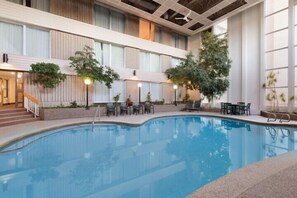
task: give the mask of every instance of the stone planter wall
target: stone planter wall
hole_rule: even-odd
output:
[[[266,111],[261,111],[260,114],[262,116],[268,118],[270,112]],[[290,114],[290,119],[293,120],[297,121],[297,114]],[[280,119],[282,115],[282,113],[275,113],[278,120],[279,119]],[[285,119],[288,117],[284,117]]]
[[[95,113],[97,108],[92,106],[89,110],[85,110],[85,108],[60,108],[44,109],[40,109],[40,119],[43,120],[67,119],[72,118],[76,118],[93,117]],[[154,105],[155,113],[163,112],[180,111],[185,107],[185,104],[179,104],[175,106],[171,104],[169,105]],[[100,116],[106,116],[106,107],[100,107]]]

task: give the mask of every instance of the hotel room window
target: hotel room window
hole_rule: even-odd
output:
[[[119,32],[124,33],[125,27],[125,17],[123,14],[110,9],[97,4],[95,4],[95,25],[101,27],[115,31]]]

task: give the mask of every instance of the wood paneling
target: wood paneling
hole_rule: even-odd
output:
[[[81,51],[84,47],[86,45],[93,47],[93,43],[94,43],[92,39],[79,36],[65,33],[57,31],[51,31],[51,57],[57,59],[68,59],[69,57],[74,55],[76,51]]]
[[[87,23],[91,24],[93,23],[93,19],[94,1],[90,0],[51,0],[50,5],[50,12],[58,15],[76,20]]]
[[[73,75],[67,75],[67,76],[64,82],[60,83],[57,87],[52,89],[46,88],[45,89],[40,86],[33,84],[32,77],[29,73],[25,73],[24,78],[24,91],[39,99],[40,99],[41,105],[45,107],[53,106],[57,106],[61,105],[68,106],[70,105],[70,102],[76,101],[77,103],[81,105],[85,105],[86,101],[86,88],[81,78]],[[92,85],[89,90],[89,99],[90,105],[92,102],[92,98],[93,92]]]

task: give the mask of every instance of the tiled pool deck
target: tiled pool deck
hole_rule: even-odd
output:
[[[246,167],[233,172],[201,188],[188,197],[194,198],[199,197],[208,198],[221,197],[223,198],[232,197],[297,197],[297,150],[289,153],[281,155],[277,157],[267,159],[263,161],[255,163]],[[59,120],[41,121],[5,127],[0,127],[0,147],[8,143],[26,136],[41,132],[42,131],[68,125],[88,123],[92,122],[94,118],[81,118],[79,119],[67,119]],[[225,117],[240,120],[267,124],[267,119],[256,115],[246,116],[239,116],[221,115],[217,113],[201,112],[168,112],[164,113],[149,114],[141,115],[101,117],[99,122],[109,122],[130,124],[134,124],[138,125],[152,118],[179,115],[199,115]],[[283,125],[297,125],[297,121],[292,121],[289,123],[283,123]],[[275,124],[279,124],[277,121]]]

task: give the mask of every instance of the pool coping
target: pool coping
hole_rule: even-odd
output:
[[[192,198],[201,197],[242,197],[243,194],[256,186],[266,179],[275,175],[280,172],[295,166],[297,167],[297,151],[292,151],[288,153],[254,163],[238,170],[228,174],[204,186],[188,196]],[[129,125],[133,125],[135,126],[140,125],[152,119],[159,118],[177,116],[190,116],[192,115],[230,119],[261,125],[267,125],[295,127],[297,126],[297,122],[293,121],[289,123],[267,123],[265,118],[257,115],[247,116],[238,116],[222,115],[217,113],[209,112],[168,112],[164,113],[149,114],[133,116],[105,117],[101,117],[100,121],[96,121],[95,123],[105,123]],[[25,137],[36,135],[49,130],[53,130],[58,128],[92,123],[93,119],[91,118],[85,118],[83,119],[68,119],[62,120],[40,121],[12,126],[6,127],[0,127],[0,148],[2,148]],[[23,129],[23,133],[19,131]]]

